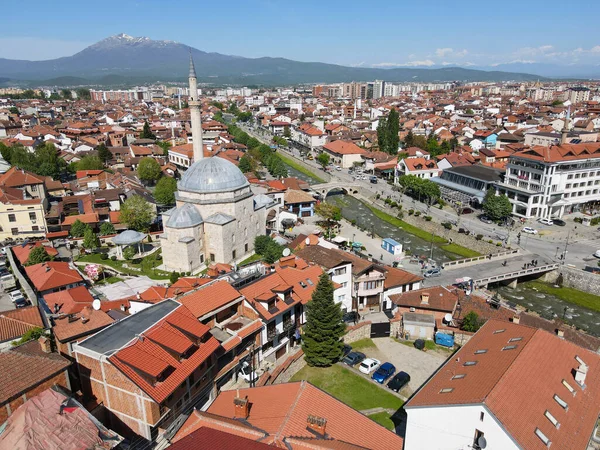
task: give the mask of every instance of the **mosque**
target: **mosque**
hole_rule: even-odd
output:
[[[189,104],[191,120],[192,141],[194,162],[186,171],[178,183],[178,190],[175,195],[176,207],[162,214],[164,232],[161,236],[161,242],[164,267],[168,270],[183,272],[195,272],[212,262],[233,264],[246,258],[253,253],[255,236],[266,235],[266,209],[274,202],[271,198],[263,194],[254,195],[246,178],[236,165],[220,157],[204,157],[201,120],[201,103],[197,97],[197,79],[193,61],[190,55],[189,90]]]

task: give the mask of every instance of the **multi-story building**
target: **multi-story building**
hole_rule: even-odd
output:
[[[570,87],[567,92],[567,98],[571,103],[576,104],[589,101],[590,99],[590,89],[586,87]]]
[[[385,94],[385,85],[386,85],[385,81],[381,80],[375,80],[373,83],[373,99],[378,99],[384,96]]]
[[[497,190],[502,194],[506,194],[513,205],[513,214],[524,218],[547,217],[561,217],[565,214],[597,207],[600,187],[600,143],[588,143],[584,144],[565,144],[547,147],[534,147],[511,155],[508,162],[504,181],[497,184]]]

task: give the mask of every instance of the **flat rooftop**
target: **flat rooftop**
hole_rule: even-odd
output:
[[[467,166],[459,166],[450,168],[445,170],[446,172],[455,173],[467,177],[487,182],[491,182],[500,181],[501,177],[502,171],[495,169],[482,165],[471,165]]]
[[[116,352],[133,339],[165,317],[177,308],[181,304],[173,300],[169,299],[153,305],[120,321],[113,324],[104,329],[78,344],[79,346],[88,350],[109,356]]]

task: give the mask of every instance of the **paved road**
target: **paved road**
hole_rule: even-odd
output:
[[[519,245],[522,249],[547,258],[556,259],[565,251],[565,244],[568,238],[568,243],[565,263],[581,267],[587,264],[595,265],[595,261],[591,260],[592,253],[600,248],[600,232],[593,227],[584,227],[573,222],[570,218],[566,217],[567,226],[563,227],[552,226],[548,227],[533,221],[527,221],[523,226],[530,226],[538,229],[540,235],[534,236],[521,233],[521,241]],[[436,207],[429,208],[424,204],[393,190],[392,186],[385,183],[372,184],[367,180],[356,180],[345,170],[331,172],[331,182],[340,181],[350,184],[358,183],[365,189],[375,194],[379,193],[384,197],[390,196],[396,201],[401,203],[405,209],[413,208],[430,214],[436,222],[452,221],[476,234],[482,234],[488,238],[496,240],[503,240],[510,234],[510,242],[513,247],[517,245],[517,234],[522,226],[520,225],[511,230],[507,228],[483,223],[474,214],[458,216],[455,211],[448,208],[440,210]],[[260,129],[255,129],[247,125],[242,125],[245,131],[265,143],[270,144],[272,135]],[[283,149],[279,149],[296,158],[301,159],[300,152],[295,149]],[[321,169],[315,161],[305,160],[303,161],[313,167],[317,174]]]

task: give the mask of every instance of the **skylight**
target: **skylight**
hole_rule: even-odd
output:
[[[453,388],[444,388],[440,390],[440,393],[449,393],[453,391],[455,389]]]
[[[550,446],[551,441],[550,440],[539,428],[536,428],[535,433],[540,439],[546,446]]]
[[[505,330],[506,329],[498,329],[500,330],[495,330],[494,333],[495,334],[503,333]]]
[[[510,346],[506,346],[502,348],[503,351],[508,350],[516,349],[518,347],[515,345],[508,345]]]
[[[557,395],[555,394],[553,398],[562,408],[566,410],[568,409],[568,405],[567,402],[566,402]]]
[[[307,278],[306,280],[308,284],[308,285],[313,286],[314,284],[312,280]]]
[[[486,349],[480,349],[473,352],[476,354],[482,354],[487,353],[488,350]]]
[[[573,394],[575,394],[576,391],[575,390],[564,378],[562,381],[562,384]]]
[[[466,361],[464,364],[464,366],[473,366],[477,364],[477,361]]]
[[[457,374],[453,376],[452,379],[462,379],[466,377],[466,374]]]
[[[520,341],[524,338],[520,337],[515,337],[510,339],[509,338],[509,342],[515,342]]]
[[[546,410],[544,415],[557,429],[560,427],[560,424],[556,418],[547,410]]]

